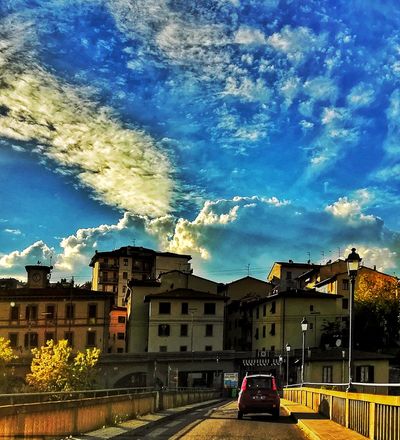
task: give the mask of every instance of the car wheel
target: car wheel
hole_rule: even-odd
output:
[[[238,411],[237,416],[237,417],[240,421],[243,417],[243,412],[242,411]]]
[[[278,408],[276,411],[275,409],[272,413],[272,415],[273,419],[278,419],[280,414],[280,412]]]

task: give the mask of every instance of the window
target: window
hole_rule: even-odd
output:
[[[263,376],[258,376],[254,377],[251,377],[247,378],[247,381],[246,386],[250,389],[260,389],[271,390],[272,388],[272,381],[271,377]]]
[[[126,258],[123,259],[123,264],[124,266],[128,266],[128,259]]]
[[[117,353],[124,353],[124,348],[118,347],[117,349]]]
[[[256,319],[259,319],[259,307],[257,307],[256,310]]]
[[[14,305],[13,308],[11,305],[10,312],[10,320],[13,321],[19,321],[19,307],[18,305]]]
[[[87,331],[87,344],[85,344],[89,347],[94,347],[96,344],[96,332],[94,331]]]
[[[187,346],[180,346],[180,352],[186,352],[187,350]]]
[[[181,303],[181,314],[187,315],[189,312],[188,303]]]
[[[54,340],[54,333],[52,332],[45,332],[44,339],[45,344],[46,342],[47,341]]]
[[[310,312],[313,312],[314,311],[314,307],[315,306],[311,305],[309,307]]]
[[[38,347],[38,334],[33,332],[29,333],[26,333],[24,339],[24,347],[28,349],[35,348],[33,347]]]
[[[343,279],[342,282],[342,289],[345,290],[349,290],[349,280],[347,279]]]
[[[97,314],[97,304],[89,304],[88,307],[88,318],[90,323],[94,323],[96,322]]]
[[[126,322],[126,320],[125,316],[118,316],[118,323],[121,323],[122,324]]]
[[[275,334],[275,323],[271,323],[270,335],[274,336]]]
[[[158,336],[162,337],[166,337],[170,336],[170,325],[168,324],[160,324],[158,327]]]
[[[128,286],[122,286],[122,292],[125,293],[126,293],[127,287]]]
[[[349,307],[349,299],[347,298],[342,298],[342,309],[348,309]]]
[[[211,324],[206,324],[205,335],[207,337],[212,337],[213,335],[213,325]]]
[[[75,316],[75,308],[73,304],[66,304],[65,317],[69,320],[73,320]]]
[[[216,311],[216,304],[214,303],[205,303],[204,306],[204,314],[209,315],[215,315]]]
[[[117,335],[117,339],[120,340],[125,340],[125,333],[121,332],[118,332]]]
[[[167,346],[160,346],[159,348],[159,352],[167,352]]]
[[[55,317],[55,306],[53,305],[47,305],[46,307],[46,311],[44,315],[45,319],[48,320],[53,320]]]
[[[206,345],[205,347],[205,351],[212,351],[212,346],[210,345]]]
[[[74,333],[70,331],[66,331],[65,333],[64,331],[64,339],[68,341],[69,346],[72,347],[74,346]]]
[[[374,366],[368,366],[370,365],[366,366],[356,366],[356,377],[355,382],[362,382],[366,383],[368,382],[373,383],[374,381]]]
[[[12,348],[16,348],[18,345],[18,333],[9,333],[8,338],[10,342],[10,347]]]
[[[266,327],[264,324],[262,334],[263,334],[263,338],[267,337],[266,336]]]
[[[127,272],[123,272],[122,276],[123,275],[122,277],[125,281],[128,277],[128,273]]]
[[[37,305],[27,305],[26,308],[26,319],[29,321],[36,321],[37,319]]]
[[[159,314],[170,314],[171,312],[171,303],[167,302],[160,302],[159,305]]]
[[[275,345],[271,345],[271,350],[269,351],[274,352],[275,350]]]
[[[180,329],[180,336],[184,337],[187,336],[188,336],[188,324],[181,324]]]
[[[271,314],[275,314],[276,312],[276,303],[274,300],[271,304],[271,308],[270,310]]]
[[[322,382],[325,383],[332,383],[333,380],[332,377],[333,376],[332,371],[333,370],[332,366],[323,366],[322,369]]]
[[[265,318],[266,314],[266,304],[264,304],[263,307],[263,315]]]
[[[309,323],[309,329],[312,330],[313,330],[314,326],[314,324],[313,323]]]
[[[255,335],[255,339],[258,340],[259,336],[259,330],[260,329],[256,328]]]
[[[292,278],[292,273],[293,272],[290,271],[286,272],[286,278],[287,280],[291,280]]]

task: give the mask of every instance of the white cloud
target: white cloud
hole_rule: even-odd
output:
[[[375,94],[374,90],[372,86],[364,83],[361,83],[356,86],[352,88],[347,98],[347,102],[350,107],[356,108],[365,107],[371,104],[375,99]]]
[[[268,38],[267,42],[275,49],[286,54],[289,60],[295,64],[303,62],[311,53],[320,49],[323,45],[325,41],[325,35],[315,35],[309,28],[305,27],[292,28],[291,26],[287,25],[279,31],[273,34]]]
[[[14,51],[10,47],[17,37],[21,47],[25,44],[21,37],[12,36],[6,43],[6,50],[0,54],[0,74],[5,85],[0,96],[0,105],[8,111],[0,119],[0,136],[18,141],[32,141],[38,144],[32,151],[39,155],[41,162],[54,161],[57,170],[61,173],[75,176],[80,185],[90,189],[94,198],[104,203],[135,213],[157,216],[167,213],[171,209],[173,184],[171,176],[174,171],[169,159],[152,138],[141,130],[123,127],[109,109],[95,105],[84,90],[77,91],[64,84],[32,62],[23,66],[17,64]],[[21,25],[11,28],[14,32],[21,31]]]
[[[341,197],[335,202],[331,205],[328,205],[325,209],[325,211],[331,213],[335,217],[341,218],[346,220],[350,223],[354,224],[358,224],[361,222],[369,222],[371,223],[376,221],[375,217],[371,215],[366,215],[362,213],[363,208],[363,204],[365,201],[365,194],[361,192],[361,200],[350,200],[346,197]]]
[[[266,39],[264,34],[260,30],[245,26],[241,26],[237,31],[234,38],[234,42],[238,44],[247,45],[262,45],[266,43]]]
[[[12,229],[6,228],[8,229],[4,229],[4,233],[5,232],[9,234],[16,235],[22,235],[22,231],[18,229]]]
[[[248,78],[243,78],[239,79],[232,77],[228,77],[226,83],[225,89],[221,94],[221,96],[234,96],[239,98],[245,101],[251,101],[268,102],[271,96],[271,92],[267,87],[264,81],[260,78],[255,81]]]
[[[54,253],[54,250],[50,248],[42,241],[38,241],[21,251],[14,251],[1,257],[0,258],[0,272],[6,273],[10,271],[10,269],[16,271],[14,272],[25,274],[22,272],[25,265],[35,264],[40,261],[44,264],[49,262]]]
[[[338,95],[338,88],[333,79],[325,76],[320,76],[307,80],[304,84],[303,89],[305,93],[311,97],[315,101],[324,101],[328,100],[334,102]]]
[[[360,244],[359,245],[355,244],[354,247],[356,247],[358,253],[362,259],[362,265],[372,268],[375,266],[378,271],[388,272],[392,269],[396,269],[398,262],[398,254],[396,251],[392,250],[387,247],[370,247]],[[345,255],[347,255],[351,252],[351,248],[349,246],[345,251]]]

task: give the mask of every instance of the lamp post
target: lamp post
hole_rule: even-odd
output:
[[[288,387],[289,383],[289,356],[291,349],[291,347],[289,343],[287,343],[286,346],[286,384]]]
[[[302,386],[304,382],[304,374],[305,354],[305,338],[306,332],[308,328],[308,322],[306,318],[304,316],[302,322],[301,320],[302,340],[302,355],[301,374],[301,382]]]
[[[361,258],[356,252],[356,248],[352,248],[351,252],[346,259],[348,274],[350,278],[350,284],[349,307],[349,344],[348,367],[348,386],[346,390],[348,392],[352,390],[352,374],[353,352],[353,307],[354,301],[355,283],[358,269],[360,268]]]

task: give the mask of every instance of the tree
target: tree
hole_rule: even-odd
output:
[[[12,391],[14,384],[13,370],[8,368],[8,363],[18,358],[14,353],[12,348],[10,346],[10,341],[0,336],[0,392],[7,392]]]
[[[26,378],[28,384],[36,390],[44,392],[71,391],[90,388],[94,385],[95,368],[100,354],[100,350],[96,348],[88,349],[83,353],[79,351],[74,358],[72,354],[72,349],[68,344],[68,340],[61,340],[57,343],[52,340],[48,340],[45,346],[38,348],[32,349],[33,357],[31,367],[31,371]]]

